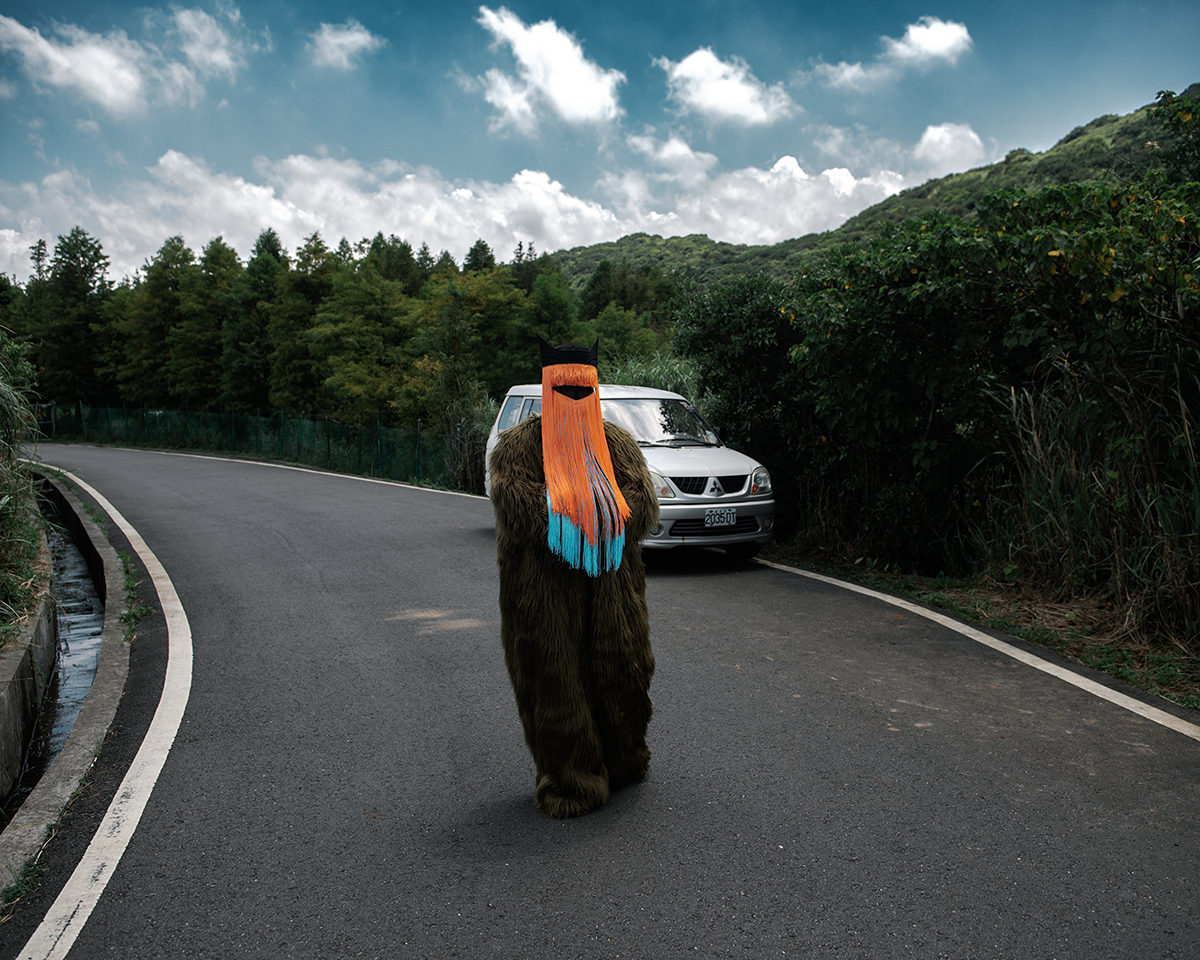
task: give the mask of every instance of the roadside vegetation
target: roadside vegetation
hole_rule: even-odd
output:
[[[0,315],[37,369],[39,398],[65,407],[169,411],[215,411],[231,419],[258,414],[360,427],[424,429],[453,441],[455,485],[481,490],[483,443],[499,398],[510,385],[539,379],[535,333],[555,342],[601,340],[602,380],[673,389],[697,400],[728,443],[763,460],[776,479],[780,539],[771,556],[871,582],[989,622],[1196,707],[1200,680],[1200,477],[1195,446],[1200,377],[1200,87],[1183,97],[1168,93],[1129,117],[1103,117],[1075,130],[1043,155],[1014,150],[1003,163],[932,182],[868,210],[837,232],[759,248],[642,235],[549,256],[520,245],[505,264],[480,240],[461,261],[383,234],[331,247],[316,233],[290,254],[271,229],[263,230],[246,263],[218,236],[197,255],[175,236],[135,276],[113,284],[99,243],[80,229],[31,249],[33,275],[24,286],[0,277]]]
[[[23,445],[30,435],[32,418],[26,394],[32,383],[33,369],[25,356],[28,348],[14,340],[0,327],[0,650],[7,643],[28,610],[40,584],[45,583],[45,572],[39,569],[40,527],[36,519],[32,482],[29,470],[21,460]]]

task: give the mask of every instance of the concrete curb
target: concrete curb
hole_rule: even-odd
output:
[[[84,556],[98,591],[105,599],[105,612],[100,651],[95,678],[65,745],[12,820],[0,834],[0,887],[5,887],[20,877],[28,862],[36,858],[95,759],[110,728],[123,693],[129,665],[129,645],[125,642],[119,617],[124,609],[122,564],[102,530],[91,519],[81,502],[61,484],[48,479],[45,495],[57,505],[61,519]]]
[[[49,575],[33,612],[21,626],[17,639],[0,654],[0,796],[6,796],[20,780],[26,751],[52,677],[56,657],[57,637],[56,603],[53,590],[52,558],[46,539],[42,536],[38,562],[46,567]]]

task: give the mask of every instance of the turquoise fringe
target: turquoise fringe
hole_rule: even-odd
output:
[[[597,534],[594,546],[579,528],[569,517],[555,513],[547,494],[548,520],[548,545],[551,552],[560,557],[572,567],[583,570],[593,577],[619,569],[624,551],[625,535],[623,530],[609,541]]]

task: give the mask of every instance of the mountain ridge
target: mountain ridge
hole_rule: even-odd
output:
[[[863,242],[876,234],[883,225],[935,210],[970,217],[983,195],[1001,189],[1037,190],[1047,186],[1083,180],[1135,180],[1153,162],[1155,150],[1165,142],[1162,127],[1150,114],[1153,102],[1125,115],[1105,114],[1073,129],[1047,150],[1037,154],[1021,147],[1010,151],[1003,160],[910,187],[858,213],[837,228],[764,245],[736,244],[712,240],[702,233],[670,238],[638,232],[612,241],[561,250],[551,254],[573,290],[580,291],[601,260],[628,261],[631,268],[681,272],[704,284],[734,275],[761,272],[783,279],[797,272],[812,254],[846,242]],[[1200,97],[1200,82],[1190,85],[1180,96]]]

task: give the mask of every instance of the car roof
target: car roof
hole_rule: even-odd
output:
[[[643,398],[660,399],[673,399],[686,400],[680,394],[648,387],[607,384],[599,384],[601,399]],[[506,396],[535,396],[540,397],[542,393],[542,383],[512,386],[507,392]]]

